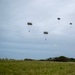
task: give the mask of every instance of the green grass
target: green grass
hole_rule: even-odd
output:
[[[22,61],[16,60],[0,60],[0,75],[75,75],[75,63],[73,62],[56,62],[42,61],[24,61],[20,60]]]

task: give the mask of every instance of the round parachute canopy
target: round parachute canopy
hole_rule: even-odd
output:
[[[49,33],[46,31],[44,32],[42,33],[46,35]],[[47,40],[47,37],[45,35],[45,40]]]
[[[28,22],[27,25],[32,25],[32,23],[30,22]]]
[[[29,31],[30,33],[30,29],[32,25],[32,24],[33,23],[29,22],[26,24],[29,25]]]
[[[57,18],[57,20],[60,20],[60,18]]]
[[[49,33],[45,31],[45,32],[42,33],[47,34]]]
[[[72,25],[72,23],[69,24]]]

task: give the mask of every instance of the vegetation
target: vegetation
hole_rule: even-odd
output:
[[[41,59],[37,61],[52,61],[65,62],[75,62],[75,58],[69,58],[64,56],[61,56],[52,58],[51,57],[46,59]],[[35,61],[35,59],[25,58],[24,61]],[[4,59],[0,58],[0,60],[13,60],[15,59],[11,59],[5,58],[6,59],[2,58]]]
[[[36,61],[31,61],[31,59],[27,60],[29,59],[23,60],[6,60],[8,59],[4,60],[6,59],[1,59],[0,62],[0,75],[75,75],[75,62],[63,62],[49,61],[45,60],[44,62],[44,60],[42,61],[34,60]],[[58,59],[56,58],[52,58],[49,60]]]
[[[61,56],[52,58],[45,59],[49,61],[54,61],[65,62],[75,62],[75,59],[73,58],[69,58],[64,56]]]

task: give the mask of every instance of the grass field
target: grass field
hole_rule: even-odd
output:
[[[15,60],[0,60],[0,75],[75,75],[75,63],[73,62],[57,62],[43,61],[29,61]]]

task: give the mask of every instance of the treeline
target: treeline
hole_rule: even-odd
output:
[[[52,61],[63,62],[75,62],[75,58],[69,58],[64,56],[61,56],[57,57],[50,58],[52,57],[50,57],[46,59],[40,59],[36,61]],[[26,61],[35,61],[37,60],[36,59],[35,59],[26,58],[22,60]],[[2,58],[0,58],[0,60],[16,60],[14,59]]]
[[[49,58],[45,60],[49,61],[53,61],[64,62],[75,62],[75,58],[70,58],[63,56],[58,56],[60,57]]]
[[[16,59],[12,59],[4,58],[0,58],[0,60],[14,60]]]
[[[75,62],[75,58],[70,58],[63,56],[58,56],[60,57],[56,57],[52,58],[50,57],[46,59],[41,59],[37,61],[52,61],[65,62]],[[35,59],[26,59],[28,58],[24,59],[25,61],[30,60],[28,61],[33,61]]]

